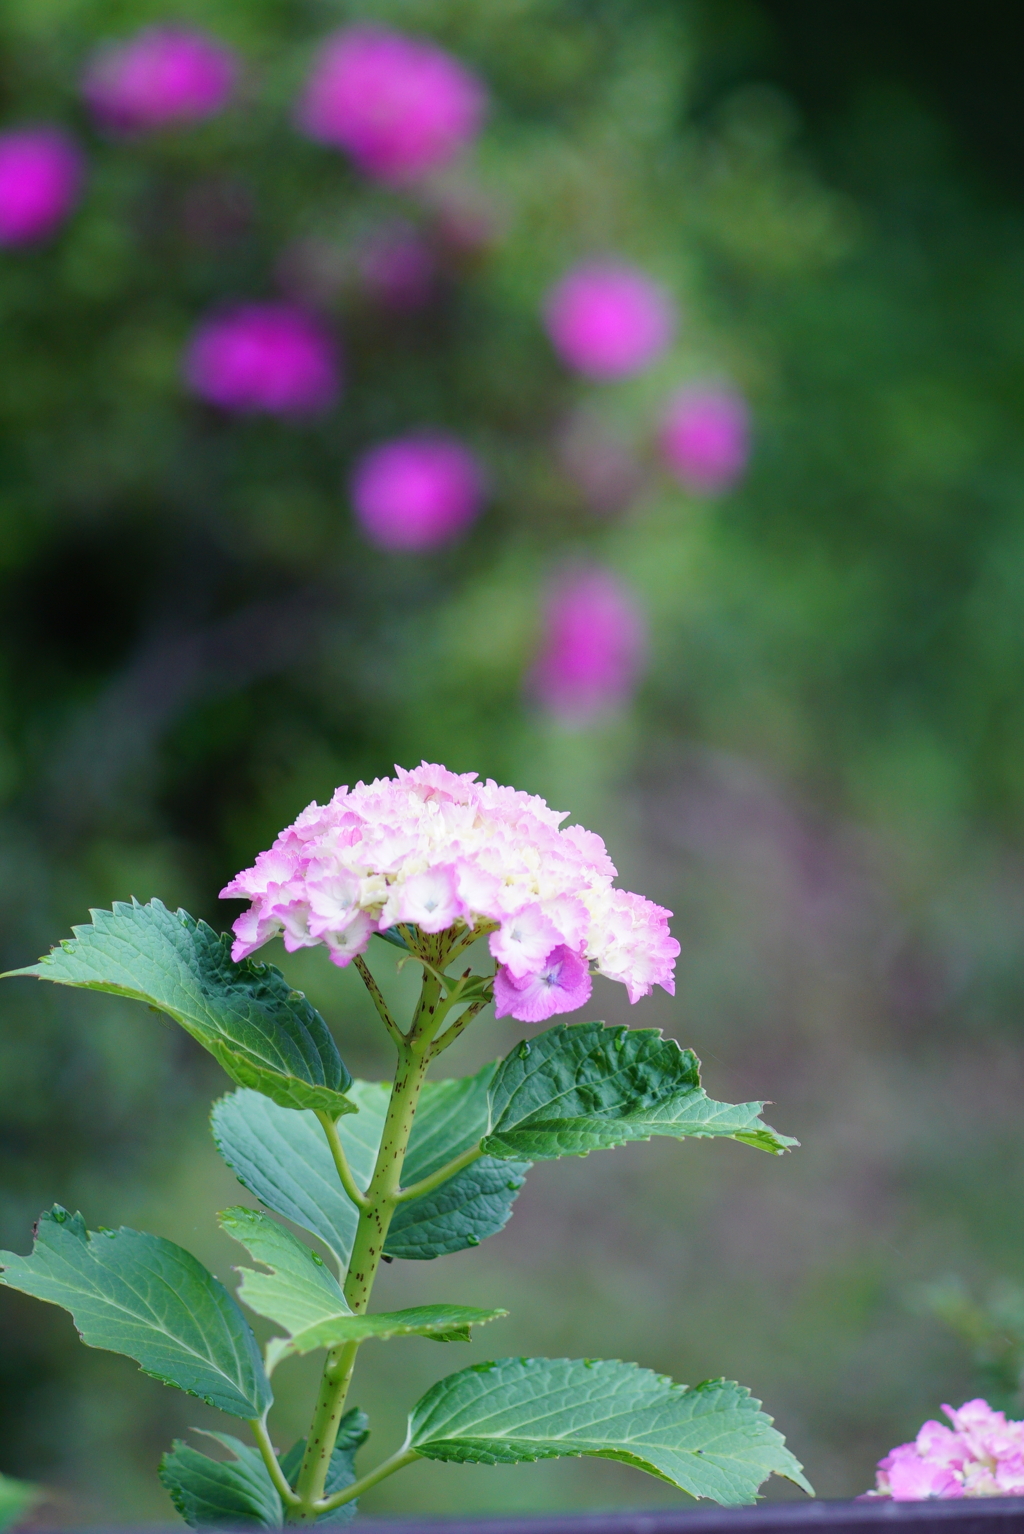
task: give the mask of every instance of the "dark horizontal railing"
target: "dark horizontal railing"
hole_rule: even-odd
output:
[[[872,1530],[892,1530],[892,1534],[1024,1534],[1024,1497],[913,1502],[870,1501],[782,1503],[737,1509],[711,1508],[669,1508],[619,1512],[446,1519],[433,1517],[397,1520],[360,1518],[353,1527],[354,1534],[361,1528],[368,1534],[495,1534],[872,1534]],[[61,1530],[59,1534],[184,1534],[182,1524],[173,1528],[106,1526],[75,1531]],[[33,1528],[30,1534],[58,1534],[52,1530]]]
[[[737,1509],[713,1508],[667,1508],[622,1512],[545,1515],[507,1518],[392,1520],[369,1518],[357,1521],[353,1533],[363,1521],[367,1534],[472,1534],[869,1534],[896,1526],[904,1534],[1024,1534],[1024,1497],[913,1502],[872,1501],[779,1503]]]

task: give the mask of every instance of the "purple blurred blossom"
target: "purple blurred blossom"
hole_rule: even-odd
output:
[[[398,312],[407,312],[422,307],[431,297],[435,286],[436,264],[430,245],[414,225],[404,220],[392,220],[367,233],[358,244],[355,253],[356,265],[362,289],[382,307]]]
[[[207,32],[164,25],[147,27],[125,42],[103,44],[91,58],[83,78],[82,95],[101,125],[115,134],[152,131],[170,125],[192,123],[214,115],[225,106],[239,74],[235,54]]]
[[[209,317],[194,332],[182,360],[186,385],[203,400],[231,411],[243,413],[263,412],[288,416],[312,415],[329,407],[339,394],[340,376],[336,343],[316,319],[300,308],[286,303],[243,303]]]
[[[425,550],[454,539],[472,523],[483,505],[486,479],[475,456],[455,437],[425,432],[385,442],[365,453],[355,467],[350,490],[356,516],[367,538],[379,547],[396,551]]]
[[[675,310],[666,292],[639,270],[618,262],[592,262],[575,267],[549,292],[544,305],[545,325],[555,350],[567,366],[595,380],[609,380],[635,373],[650,365],[668,344],[675,328]]]
[[[672,474],[687,490],[696,495],[720,494],[733,486],[744,473],[750,453],[750,428],[749,411],[745,400],[736,392],[720,386],[703,386],[684,389],[672,398],[664,415],[659,435],[659,444],[664,461]]]
[[[392,185],[409,184],[448,164],[478,135],[488,103],[483,85],[462,63],[430,41],[374,25],[359,24],[337,32],[323,44],[297,109],[297,126],[311,138],[347,151],[363,174]]]
[[[631,592],[609,571],[595,568],[572,572],[556,582],[548,599],[541,650],[529,676],[529,689],[547,712],[568,722],[581,723],[628,700],[642,673],[646,652],[646,623]]]
[[[18,245],[43,240],[53,233],[67,217],[79,199],[85,174],[84,158],[73,139],[58,126],[40,125],[9,130],[0,134],[0,245]]]

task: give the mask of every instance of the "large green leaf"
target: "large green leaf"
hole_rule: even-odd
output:
[[[338,1284],[321,1259],[269,1216],[238,1206],[220,1215],[221,1226],[245,1247],[256,1260],[272,1270],[265,1274],[243,1268],[239,1295],[251,1309],[283,1326],[289,1336],[270,1340],[266,1352],[269,1371],[284,1357],[346,1342],[406,1335],[421,1335],[440,1341],[469,1341],[469,1328],[500,1317],[508,1312],[445,1304],[416,1307],[389,1313],[353,1315]]]
[[[258,1450],[227,1434],[212,1432],[206,1435],[213,1437],[232,1453],[233,1459],[218,1462],[176,1439],[161,1461],[158,1474],[178,1513],[193,1528],[217,1527],[242,1528],[246,1527],[279,1528],[283,1523],[283,1510],[281,1500]]]
[[[709,1100],[700,1085],[699,1063],[693,1053],[654,1030],[634,1030],[592,1022],[557,1026],[516,1047],[496,1068],[490,1090],[490,1124],[481,1142],[484,1151],[496,1157],[527,1157],[533,1160],[581,1154],[659,1135],[678,1137],[730,1137],[779,1155],[797,1142],[770,1129],[759,1117],[763,1102],[727,1106]]]
[[[211,1127],[216,1147],[241,1184],[269,1208],[318,1237],[336,1257],[340,1270],[346,1269],[357,1226],[357,1210],[342,1188],[322,1127],[313,1112],[287,1110],[255,1092],[243,1089],[226,1095],[212,1106]],[[361,1112],[341,1120],[338,1125],[360,1122]],[[366,1181],[354,1164],[357,1181]]]
[[[212,1112],[212,1131],[220,1153],[247,1189],[269,1208],[319,1237],[346,1267],[356,1230],[356,1210],[342,1190],[321,1125],[312,1113],[285,1112],[253,1092],[238,1091],[218,1101]],[[484,1157],[428,1195],[398,1207],[384,1247],[387,1255],[409,1259],[427,1259],[475,1245],[505,1226],[529,1163]],[[429,1175],[477,1142],[487,1127],[487,1088],[496,1066],[490,1064],[471,1078],[426,1083],[415,1123],[403,1175],[407,1186]],[[385,1084],[353,1082],[349,1095],[360,1111],[339,1121],[338,1132],[355,1179],[360,1188],[368,1184],[381,1137],[389,1090]]]
[[[87,1232],[82,1217],[57,1206],[41,1215],[31,1256],[0,1251],[0,1283],[69,1309],[84,1343],[133,1357],[147,1374],[196,1396],[228,1413],[248,1419],[260,1416],[273,1399],[254,1336],[233,1298],[209,1271],[184,1249],[165,1239],[121,1227],[118,1231]]]
[[[14,1525],[32,1506],[39,1499],[40,1493],[38,1487],[0,1474],[0,1533]]]
[[[368,1437],[366,1414],[355,1407],[343,1414],[325,1482],[325,1494],[329,1496],[349,1486],[356,1478],[354,1461],[357,1450]],[[295,1488],[306,1446],[306,1438],[301,1438],[280,1459],[281,1468],[290,1485]],[[358,1501],[351,1501],[320,1517],[317,1522],[336,1525],[350,1522],[357,1510]]]
[[[467,1368],[440,1381],[413,1408],[406,1445],[427,1458],[467,1463],[512,1463],[564,1456],[592,1456],[619,1460],[662,1478],[692,1495],[732,1506],[754,1501],[759,1487],[772,1472],[789,1479],[813,1495],[798,1463],[748,1390],[720,1379],[689,1388],[631,1364],[608,1360],[557,1360],[511,1358]]]
[[[62,942],[37,964],[9,973],[136,998],[174,1018],[215,1057],[235,1082],[265,1094],[284,1107],[316,1109],[338,1116],[355,1110],[345,1095],[351,1080],[325,1022],[302,994],[291,989],[277,968],[248,960],[236,965],[230,958],[231,939],[181,911],[172,913],[157,899],[144,906],[133,900],[131,904],[117,902],[111,911],[92,911],[92,924],[74,928],[74,938]]]

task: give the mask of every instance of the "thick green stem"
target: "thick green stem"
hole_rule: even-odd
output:
[[[402,1169],[420,1095],[430,1060],[430,1045],[439,1022],[440,983],[428,970],[424,975],[420,999],[409,1033],[403,1037],[374,1171],[361,1204],[355,1238],[343,1288],[347,1302],[355,1315],[365,1313],[400,1190]],[[313,1522],[323,1509],[318,1509],[347,1396],[358,1345],[350,1343],[329,1350],[296,1488],[300,1503],[290,1515],[290,1522]]]

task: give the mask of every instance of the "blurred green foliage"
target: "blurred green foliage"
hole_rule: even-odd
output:
[[[678,1003],[649,1003],[642,1018],[596,992],[610,1020],[657,1022],[701,1053],[714,1096],[774,1096],[776,1121],[806,1147],[778,1168],[652,1146],[536,1177],[508,1229],[473,1260],[388,1275],[382,1302],[508,1303],[504,1350],[618,1354],[692,1380],[723,1371],[754,1384],[824,1495],[854,1494],[870,1483],[874,1460],[939,1406],[976,1390],[967,1359],[904,1307],[905,1286],[951,1268],[1024,1277],[1024,1254],[1006,1211],[1024,1192],[1019,1143],[1024,717],[1024,230],[1017,210],[977,190],[941,123],[896,87],[863,92],[817,156],[790,98],[759,77],[757,12],[656,0],[247,0],[173,6],[239,48],[249,72],[240,102],[204,127],[118,144],[94,136],[74,86],[90,47],[168,14],[155,0],[8,0],[0,17],[3,122],[54,116],[81,134],[92,164],[84,207],[47,249],[0,255],[0,945],[5,968],[33,960],[94,905],[155,894],[218,922],[217,889],[314,795],[424,756],[541,792],[605,834],[628,885],[672,905],[683,950]],[[55,1198],[96,1222],[140,1224],[184,1242],[227,1277],[228,1250],[193,1233],[236,1195],[202,1133],[216,1079],[186,1039],[114,1002],[7,985],[0,1029],[0,1243],[25,1250],[36,1213]],[[122,1361],[74,1348],[66,1320],[7,1294],[0,1315],[1,1467],[63,1488],[65,1520],[168,1515],[152,1466],[203,1409],[169,1399]],[[289,109],[319,37],[356,14],[431,33],[477,68],[493,91],[492,117],[471,165],[414,199],[376,190],[290,128]],[[297,288],[328,307],[344,343],[348,384],[337,411],[311,427],[226,420],[184,396],[177,360],[195,319],[222,299]],[[631,712],[573,733],[539,717],[522,698],[546,579],[579,557],[601,559],[634,585],[652,620],[651,672]],[[488,462],[494,501],[463,545],[428,557],[383,556],[358,539],[342,489],[348,465],[366,443],[424,423],[458,430]],[[640,263],[674,292],[685,318],[673,352],[636,381],[593,389],[559,371],[538,323],[543,290],[573,259],[608,249]],[[660,402],[681,381],[726,374],[752,399],[757,445],[748,482],[721,504],[696,504],[661,476],[650,444]],[[430,1466],[376,1495],[375,1510],[624,1504],[661,1495],[617,1467],[565,1463],[523,1477],[498,1469],[435,1480]],[[351,279],[351,251],[366,231],[399,214],[434,241],[443,281],[427,310],[399,318],[368,304]],[[565,471],[557,444],[580,409],[634,455],[640,488],[621,514],[596,516]],[[287,966],[331,1019],[351,1069],[380,1075],[388,1063],[355,987],[314,953]],[[365,1406],[383,1436],[436,1359],[416,1342],[381,1355]],[[509,1046],[507,1027],[483,1022],[452,1069],[467,1069]]]

